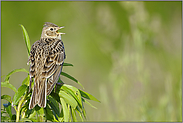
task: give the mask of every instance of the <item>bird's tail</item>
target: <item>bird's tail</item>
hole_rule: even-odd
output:
[[[46,103],[47,89],[47,85],[46,78],[36,78],[34,79],[35,81],[32,94],[31,99],[29,105],[29,109],[30,109],[34,108],[37,103],[40,107],[44,107],[44,108],[46,107]]]

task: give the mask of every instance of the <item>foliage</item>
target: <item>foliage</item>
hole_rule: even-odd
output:
[[[91,100],[93,100],[99,102],[95,97],[88,93],[73,86],[65,84],[59,77],[59,81],[60,85],[57,85],[55,90],[53,90],[51,94],[47,97],[47,103],[46,108],[41,108],[38,106],[30,110],[28,108],[30,100],[31,94],[32,92],[29,93],[29,73],[26,69],[22,68],[20,69],[16,69],[10,72],[5,78],[4,82],[1,82],[1,87],[5,87],[9,88],[15,92],[14,96],[11,99],[11,96],[7,95],[2,95],[1,98],[8,101],[8,103],[2,105],[5,107],[1,110],[1,122],[5,122],[9,121],[14,122],[27,122],[25,121],[32,122],[42,122],[46,121],[59,122],[69,122],[71,121],[76,122],[78,120],[77,115],[79,115],[80,119],[79,121],[84,121],[85,118],[86,120],[86,113],[84,105],[85,102],[90,105],[90,106],[96,108],[89,103],[86,99]],[[24,80],[18,90],[9,82],[9,77],[13,74],[18,72],[23,72],[28,73],[28,75]],[[30,50],[30,42],[28,34],[26,30],[23,25],[21,25],[23,32],[28,54],[29,56]],[[72,80],[77,83],[83,87],[78,81],[78,80],[73,77],[65,72],[61,72],[61,76],[62,75]],[[72,64],[68,63],[64,63],[63,66],[73,66]],[[16,114],[12,114],[12,109],[11,107],[15,108]]]
[[[105,121],[118,122],[163,122],[182,122],[182,1],[108,1],[80,1],[76,2],[70,1],[47,1],[1,1],[2,8],[1,39],[1,69],[2,81],[4,81],[6,75],[11,71],[17,68],[26,68],[28,71],[27,58],[27,53],[25,45],[22,39],[22,30],[18,24],[23,24],[28,32],[31,42],[37,40],[41,34],[41,29],[44,22],[52,22],[58,25],[66,27],[62,31],[66,32],[67,36],[63,36],[62,38],[66,47],[67,62],[74,64],[74,67],[64,67],[64,71],[77,78],[87,91],[98,99],[103,103],[90,102],[99,109],[96,110],[85,103],[85,108],[88,116],[87,121],[92,121],[101,122]],[[10,76],[10,83],[14,85],[18,91],[19,83],[23,81],[27,73],[20,72]],[[1,95],[7,94],[13,97],[14,92],[8,88],[1,87]],[[81,86],[61,75],[61,78],[65,83],[73,85],[77,88]],[[1,100],[2,104],[6,103],[6,100]],[[17,53],[22,60],[17,59]]]

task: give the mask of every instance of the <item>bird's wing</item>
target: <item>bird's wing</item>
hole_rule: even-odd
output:
[[[50,45],[50,49],[49,54],[45,60],[45,63],[43,68],[43,72],[42,73],[44,77],[45,75],[45,78],[48,78],[47,89],[47,94],[48,96],[51,92],[54,86],[57,82],[59,78],[62,68],[65,57],[65,54],[63,42],[61,40],[57,40],[55,41]]]

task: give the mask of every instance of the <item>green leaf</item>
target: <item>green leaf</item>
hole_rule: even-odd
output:
[[[30,76],[29,75],[23,80],[22,84],[24,84],[28,86],[29,86]]]
[[[72,107],[71,109],[71,113],[73,121],[73,122],[77,122],[76,113],[74,109]]]
[[[86,98],[87,99],[95,101],[100,102],[100,101],[90,94],[79,89],[80,92],[82,97]]]
[[[67,122],[71,122],[71,118],[70,111],[71,113],[70,109],[71,107],[68,103],[67,108],[68,106],[67,110],[68,109],[69,121]]]
[[[68,63],[63,63],[63,66],[74,66],[72,64]]]
[[[38,115],[39,115],[43,116],[44,114],[44,108],[40,107],[39,111],[38,109],[37,111]]]
[[[48,103],[54,112],[53,113],[55,116],[55,117],[57,116],[55,115],[60,116],[59,107],[59,105],[54,98],[49,95],[48,98],[49,99]],[[55,113],[56,114],[54,114],[54,113]]]
[[[80,117],[82,122],[83,122],[82,113],[79,109],[79,107],[77,107],[76,110],[78,113]]]
[[[56,93],[53,91],[49,94],[59,103],[60,103],[60,98],[58,94],[60,92]]]
[[[11,103],[9,101],[7,104],[3,104],[3,106],[4,106],[6,110],[9,115],[10,119],[12,116],[11,107]]]
[[[83,88],[85,88],[80,84],[82,83],[79,83],[79,81],[75,79],[75,78],[64,72],[61,72],[61,76],[62,75],[76,82],[77,83]]]
[[[70,105],[71,105],[71,107],[75,109],[78,104],[77,103],[75,99],[64,91],[60,90],[59,92],[59,96],[64,99],[64,101]]]
[[[44,109],[45,113],[46,119],[52,121],[54,120],[54,118],[53,115],[54,117],[52,110],[51,112],[51,108],[48,107],[50,106],[46,106],[45,111]]]
[[[10,83],[6,81],[7,82],[1,82],[1,87],[5,87],[9,88],[15,92],[17,92],[16,88],[11,84]]]
[[[82,107],[83,105],[82,112],[86,120],[86,112],[83,104]]]
[[[31,117],[33,118],[28,118],[33,122],[38,122],[37,117]]]
[[[37,110],[38,118],[38,122],[43,122],[44,120],[44,108],[40,107],[40,108],[41,109]],[[47,105],[47,107],[48,107],[48,106]],[[51,112],[51,109],[50,110]],[[50,113],[49,112],[49,114],[50,114]]]
[[[82,101],[94,108],[96,109],[98,109],[86,100],[82,98]]]
[[[61,88],[61,89],[65,90],[65,91],[73,96],[78,103],[80,107],[81,108],[82,108],[82,104],[81,95],[78,89],[70,85],[64,84],[63,85]]]
[[[62,107],[63,109],[64,118],[64,122],[68,122],[69,117],[68,113],[69,114],[66,104],[65,100],[62,98],[60,98]]]
[[[30,119],[26,118],[22,118],[18,121],[21,122],[26,122],[24,121],[32,122]]]
[[[22,27],[24,38],[26,45],[28,53],[28,57],[29,56],[31,48],[30,44],[30,40],[27,32],[23,25],[19,25]]]
[[[58,120],[59,122],[63,122],[63,117],[59,117]]]
[[[36,110],[32,110],[34,111],[29,115],[29,119],[30,119],[34,118],[36,114]],[[29,109],[28,111],[30,111]]]
[[[8,101],[9,102],[13,102],[11,100],[11,96],[7,95],[3,95],[2,94],[1,99],[4,99]]]
[[[55,117],[54,115],[53,118],[53,122],[59,122]]]
[[[16,92],[13,98],[13,100],[12,100],[14,105],[17,105],[19,100],[20,100],[21,96],[25,93],[28,86],[24,85],[21,85],[18,90],[18,92]]]
[[[8,81],[9,83],[9,79],[12,74],[18,72],[24,72],[29,73],[26,69],[22,68],[18,69],[16,69],[12,71],[6,76],[5,81]]]

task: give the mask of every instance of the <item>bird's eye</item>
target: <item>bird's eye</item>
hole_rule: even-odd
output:
[[[53,28],[50,28],[51,31],[53,31]]]

